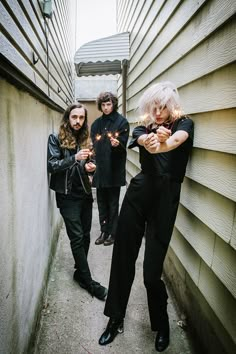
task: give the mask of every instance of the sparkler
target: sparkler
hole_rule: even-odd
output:
[[[117,139],[119,135],[119,132],[117,131],[113,133],[112,132],[108,132],[107,135],[108,138],[113,138]]]
[[[86,161],[89,162],[94,162],[92,161],[93,159],[93,158],[95,155],[94,147],[92,141],[89,142],[88,141],[84,147],[85,149],[89,149],[88,157],[87,157]]]
[[[112,132],[108,132],[107,135],[107,136],[110,140],[111,138],[116,139],[119,141],[119,145],[123,148],[126,149],[126,148],[118,138],[120,134],[127,131],[127,129],[125,129],[119,132],[119,131]]]
[[[102,136],[102,135],[97,134],[95,138],[97,142],[98,141],[101,140]]]
[[[93,144],[97,144],[98,142],[103,140],[103,138],[107,137],[109,139],[117,139],[119,141],[119,145],[123,148],[126,149],[126,148],[121,142],[118,138],[121,133],[122,135],[122,133],[127,131],[127,129],[125,129],[119,132],[120,131],[111,132],[113,131],[107,131],[107,128],[105,128],[105,132],[101,134],[97,134],[95,137],[95,143]]]

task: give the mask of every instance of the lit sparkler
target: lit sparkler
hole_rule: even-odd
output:
[[[127,129],[125,129],[119,132],[120,131],[110,132],[112,131],[107,132],[107,128],[105,128],[105,132],[102,134],[97,134],[95,137],[95,143],[99,143],[98,142],[103,140],[103,138],[107,137],[109,139],[117,139],[119,141],[119,145],[123,148],[126,149],[126,147],[122,144],[118,138],[122,133],[127,131]]]
[[[95,138],[97,142],[98,141],[101,140],[102,136],[102,135],[97,134]]]
[[[119,132],[117,131],[113,133],[112,132],[108,132],[107,135],[108,138],[116,138],[114,139],[118,138],[119,134]]]

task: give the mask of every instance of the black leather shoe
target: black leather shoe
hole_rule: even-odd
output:
[[[105,331],[104,332],[101,336],[99,340],[99,344],[102,345],[106,345],[112,342],[118,333],[123,333],[124,329],[123,324],[123,319],[118,319],[110,318],[107,326]]]
[[[114,244],[114,239],[112,235],[107,236],[109,237],[104,241],[104,246],[108,246]]]
[[[96,246],[97,245],[103,244],[106,239],[108,238],[108,234],[105,232],[101,232],[100,236],[99,236],[95,242]]]
[[[101,300],[105,301],[108,291],[106,288],[99,283],[93,280],[88,283],[85,282],[81,279],[80,278],[77,269],[74,273],[74,280],[79,284],[81,288],[86,289],[90,294],[91,295]]]
[[[93,296],[99,299],[100,300],[105,301],[108,292],[107,288],[106,288],[99,283],[93,280],[89,286],[87,287],[87,291]]]
[[[169,327],[165,328],[167,329],[162,329],[158,330],[155,342],[155,347],[158,352],[161,352],[165,350],[169,345]]]

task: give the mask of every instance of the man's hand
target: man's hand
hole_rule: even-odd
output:
[[[110,139],[111,144],[113,147],[117,147],[120,143],[119,140],[112,137]]]
[[[85,168],[86,172],[91,173],[89,172],[94,172],[96,168],[96,166],[93,162],[89,162],[85,164]]]
[[[81,149],[77,154],[76,152],[75,159],[76,161],[85,160],[86,160],[89,155],[90,151],[89,149]]]

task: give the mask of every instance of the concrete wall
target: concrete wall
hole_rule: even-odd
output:
[[[49,191],[46,164],[47,139],[48,135],[58,123],[58,119],[62,116],[57,112],[51,110],[24,91],[19,90],[1,78],[0,83],[0,130],[1,134],[0,145],[0,193],[1,197],[0,238],[0,353],[23,353],[27,348],[33,331],[36,324],[38,312],[42,305],[42,297],[48,274],[48,266],[56,244],[58,232],[61,223],[61,219],[55,206],[53,193]]]
[[[75,50],[75,29],[77,4],[76,0],[67,1],[63,0],[54,1],[54,10],[51,18],[45,17],[41,8],[42,1],[4,1],[0,2],[0,22],[3,30],[0,34],[0,177],[1,212],[0,219],[0,354],[20,354],[28,351],[43,303],[43,296],[46,286],[50,264],[57,241],[61,219],[55,205],[54,193],[49,192],[46,156],[48,135],[58,126],[62,111],[70,102],[74,101],[74,71],[73,58]]]
[[[187,315],[188,329],[195,331],[204,347],[203,353],[236,353],[236,192],[236,148],[235,139],[236,131],[235,108],[236,92],[235,88],[236,74],[235,60],[236,56],[235,27],[236,2],[232,0],[213,0],[209,1],[177,0],[164,1],[142,0],[117,0],[118,32],[130,31],[130,63],[127,82],[127,115],[132,129],[136,126],[139,119],[136,108],[138,100],[144,90],[154,83],[168,80],[174,82],[179,90],[185,112],[191,116],[195,123],[194,147],[182,188],[180,205],[171,244],[165,266],[166,273],[182,307],[182,311]],[[128,180],[140,170],[138,151],[133,150],[128,152],[127,171]],[[118,81],[119,102],[122,102],[122,80]]]

